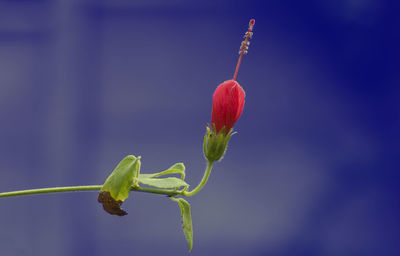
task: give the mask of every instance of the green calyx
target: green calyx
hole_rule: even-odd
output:
[[[225,153],[230,139],[233,134],[235,134],[232,130],[232,128],[226,135],[225,131],[225,127],[224,127],[217,133],[214,125],[212,129],[212,131],[209,126],[207,126],[206,135],[205,133],[203,144],[203,150],[205,158],[210,162],[219,161],[222,159]]]

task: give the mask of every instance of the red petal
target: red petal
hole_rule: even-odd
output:
[[[228,80],[219,85],[215,91],[213,98],[212,119],[212,124],[215,126],[218,133],[224,126],[227,132],[231,129],[240,116],[242,112],[244,105],[245,97],[245,93],[241,86],[237,82],[233,80]]]

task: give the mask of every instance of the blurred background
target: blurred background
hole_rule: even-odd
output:
[[[57,186],[101,184],[119,161],[128,154],[142,155],[142,172],[160,171],[181,160],[187,166],[187,181],[194,187],[201,179],[205,165],[202,153],[202,141],[206,124],[210,122],[212,94],[218,84],[232,78],[240,44],[250,18],[257,19],[249,53],[243,60],[238,80],[246,91],[246,104],[223,162],[216,164],[207,186],[190,200],[194,229],[194,247],[192,255],[400,255],[399,144],[399,30],[395,20],[398,13],[389,1],[372,0],[304,1],[229,1],[95,0],[0,0],[0,191]],[[129,213],[126,217],[111,216],[103,211],[95,192],[82,192],[0,199],[0,255],[173,255],[186,255],[188,247],[181,229],[179,207],[165,197],[133,192],[123,206]]]

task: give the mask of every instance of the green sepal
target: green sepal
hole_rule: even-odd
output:
[[[190,205],[185,199],[181,198],[177,198],[171,197],[171,199],[179,204],[181,212],[182,224],[183,231],[186,238],[188,242],[189,247],[189,251],[192,251],[193,245],[193,229],[192,222]]]
[[[225,133],[225,127],[223,127],[217,134],[215,127],[216,126],[212,126],[212,131],[208,125],[206,128],[206,133],[204,137],[203,146],[203,152],[206,159],[210,162],[218,161],[222,160],[223,157],[226,151],[229,141],[232,135],[235,134],[232,130],[232,129],[227,133]]]
[[[127,214],[120,207],[123,201],[128,198],[130,191],[136,177],[139,175],[141,162],[140,161],[140,157],[136,157],[132,155],[128,155],[119,163],[108,177],[102,187],[99,194],[98,201],[103,204],[104,210],[111,214],[122,216]]]

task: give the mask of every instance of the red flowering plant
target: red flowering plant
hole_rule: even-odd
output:
[[[252,35],[252,30],[255,22],[252,18],[239,50],[239,57],[233,78],[224,82],[217,87],[213,96],[211,127],[207,126],[203,144],[204,155],[207,160],[207,165],[202,179],[198,185],[193,189],[189,191],[189,185],[185,181],[185,167],[183,163],[176,163],[166,170],[155,173],[141,173],[141,156],[136,157],[132,155],[128,155],[118,164],[105,181],[103,185],[71,186],[67,187],[58,187],[24,190],[0,193],[0,197],[21,196],[35,194],[77,191],[100,190],[98,196],[98,200],[102,205],[104,210],[112,215],[123,216],[127,214],[121,207],[122,203],[126,200],[132,191],[166,195],[172,200],[178,203],[181,213],[183,230],[186,238],[189,244],[189,250],[191,250],[193,245],[193,232],[190,205],[182,196],[189,197],[198,193],[205,185],[210,175],[213,163],[222,159],[226,151],[227,146],[230,139],[233,134],[233,127],[242,113],[245,101],[245,93],[243,89],[236,80],[239,68],[243,55],[247,53],[250,39]],[[170,175],[177,175],[180,177],[175,177]]]

